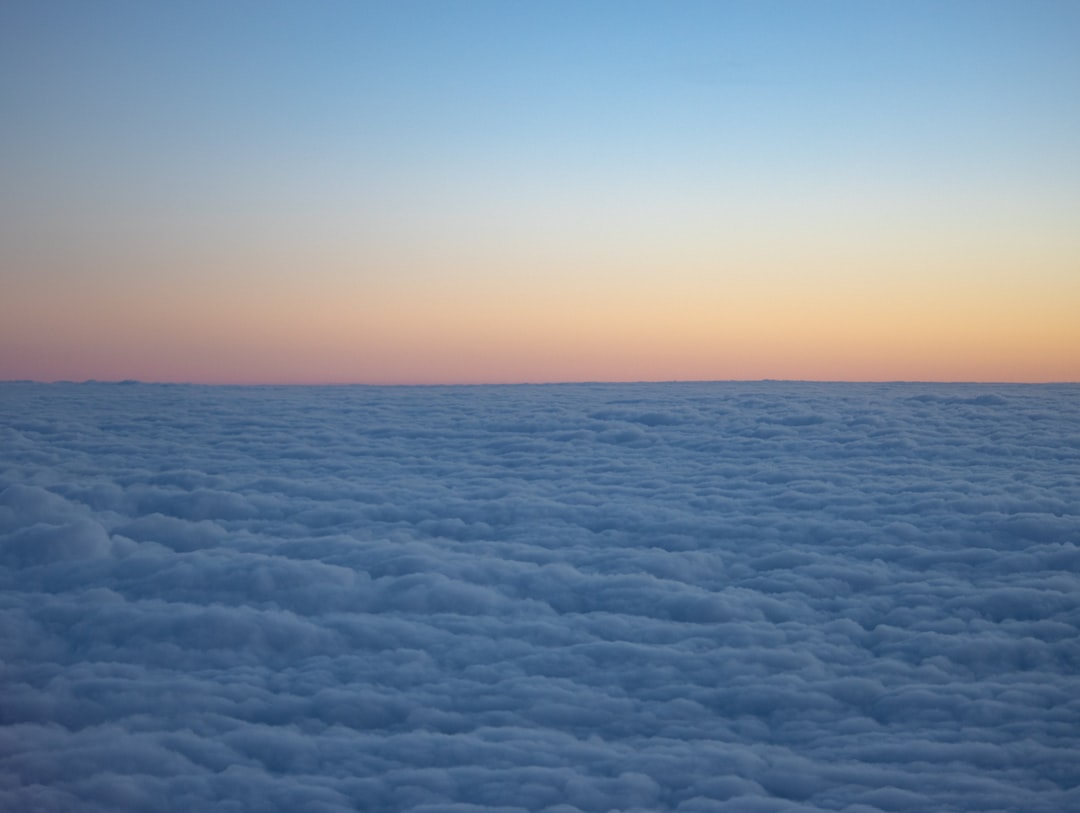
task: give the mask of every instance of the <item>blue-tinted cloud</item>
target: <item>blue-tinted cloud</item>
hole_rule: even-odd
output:
[[[0,389],[0,659],[3,663],[0,808],[14,810],[550,811],[1059,811],[1080,807],[1080,707],[1080,390],[1073,386],[724,384],[431,388],[234,388],[5,384]]]

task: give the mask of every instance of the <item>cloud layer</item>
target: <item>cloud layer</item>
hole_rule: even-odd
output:
[[[114,811],[652,811],[1061,811],[1080,807],[1080,387],[742,383],[441,388],[227,388],[8,384],[0,393],[0,809]]]

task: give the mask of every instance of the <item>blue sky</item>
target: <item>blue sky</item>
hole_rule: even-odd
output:
[[[625,340],[649,316],[601,295],[626,285],[672,312],[683,302],[729,299],[769,317],[750,289],[758,283],[835,303],[831,324],[850,324],[844,342],[859,343],[862,315],[881,299],[934,300],[956,313],[965,301],[1024,302],[1014,322],[1056,325],[1051,338],[1003,336],[998,303],[955,332],[1026,348],[1010,378],[1051,344],[1074,339],[1054,303],[1076,302],[1080,195],[1080,7],[1073,3],[967,2],[903,3],[16,3],[0,10],[0,93],[10,124],[2,134],[3,272],[23,314],[56,300],[71,311],[55,280],[86,292],[107,323],[139,331],[139,320],[179,290],[192,290],[263,327],[268,355],[287,343],[303,359],[329,344],[378,345],[421,380],[444,361],[434,348],[463,336],[461,324],[440,327],[429,351],[408,354],[398,339],[424,328],[411,317],[444,302],[462,324],[488,320],[487,347],[514,339],[496,326],[515,301],[583,302]],[[275,308],[246,297],[256,286],[277,304],[304,286],[323,323],[347,323],[334,303],[355,301],[355,319],[373,321],[366,306],[395,316],[375,339],[338,330],[336,340],[295,327],[274,335]],[[2,362],[9,375],[64,368],[78,339],[48,342],[30,325],[9,329],[24,351]],[[122,367],[141,377],[170,377],[172,358],[193,357],[192,340],[178,333],[152,355],[125,359],[107,342],[83,366]],[[534,356],[558,333],[561,307],[535,316]],[[760,374],[772,377],[796,354],[794,344],[761,354]],[[187,319],[239,348],[225,321],[191,311]],[[330,377],[378,378],[377,369],[350,355]],[[627,368],[612,351],[596,343],[593,377]],[[701,356],[700,378],[734,370]],[[956,344],[954,370],[982,369]],[[237,349],[235,379],[256,354]],[[717,348],[732,340],[697,328]],[[764,334],[744,339],[759,350],[770,343]],[[903,337],[897,332],[887,352],[901,355]],[[852,277],[869,293],[853,300]],[[948,326],[928,321],[944,343]],[[690,342],[674,337],[673,358]],[[91,319],[80,333],[103,334]],[[1076,370],[1062,360],[1056,378]]]

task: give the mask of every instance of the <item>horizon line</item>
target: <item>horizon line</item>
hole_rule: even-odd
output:
[[[375,381],[276,382],[272,381],[246,382],[179,380],[107,379],[56,379],[52,380],[20,378],[16,379],[0,379],[0,384],[77,385],[144,386],[167,386],[272,388],[293,387],[327,388],[336,387],[409,388],[494,387],[599,385],[730,384],[768,383],[787,384],[873,384],[1014,386],[1079,385],[1080,380],[1006,380],[936,379],[794,379],[772,378],[599,380],[601,379],[516,381],[379,382]]]

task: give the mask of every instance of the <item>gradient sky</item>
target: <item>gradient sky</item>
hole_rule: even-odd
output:
[[[6,0],[0,11],[0,378],[286,383],[396,383],[787,378],[1025,381],[1080,380],[1080,7],[1076,2],[403,2],[65,2]]]

